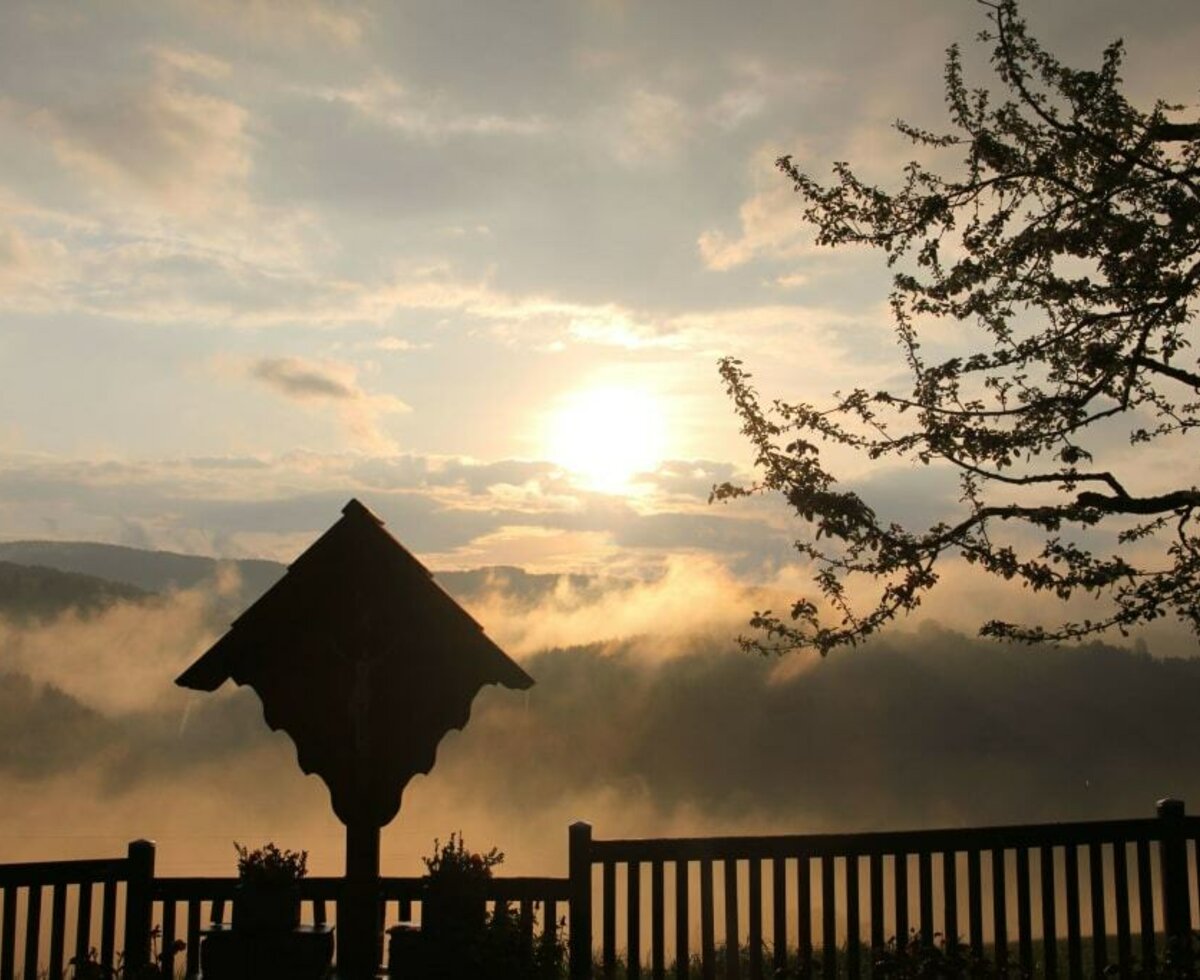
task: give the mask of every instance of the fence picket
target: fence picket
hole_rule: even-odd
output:
[[[884,919],[882,854],[871,854],[869,858],[869,904],[871,947],[874,955],[884,947],[886,941]]]
[[[676,971],[678,980],[688,980],[690,963],[689,940],[689,897],[688,862],[676,860],[675,865],[675,901],[676,923]]]
[[[103,968],[109,971],[113,970],[115,957],[115,932],[117,893],[117,884],[115,880],[106,880],[102,892],[100,962]]]
[[[824,977],[831,980],[837,976],[836,908],[834,874],[834,856],[826,853],[821,859],[822,895],[822,950],[821,957]]]
[[[66,883],[56,883],[52,888],[51,909],[52,907],[49,959],[49,975],[52,979],[61,977],[64,968],[67,887]]]
[[[1155,963],[1155,936],[1149,842],[1143,839],[1137,841],[1135,850],[1136,856],[1139,899],[1141,954],[1142,962],[1148,970]]]
[[[38,980],[38,959],[40,947],[40,930],[42,886],[34,885],[27,888],[26,921],[24,957],[24,980]]]
[[[1081,975],[1082,967],[1080,924],[1079,877],[1077,848],[1075,845],[1068,845],[1065,849],[1066,907],[1068,943],[1068,967],[1070,976],[1075,979]]]
[[[957,854],[953,851],[948,851],[943,854],[943,894],[944,916],[944,938],[948,947],[952,948],[958,946],[958,900],[957,877]]]
[[[740,980],[739,945],[739,918],[737,876],[737,861],[726,859],[723,863],[725,910],[725,955],[727,980]]]
[[[898,852],[893,856],[894,876],[895,932],[897,945],[901,947],[907,944],[909,937],[908,902],[908,858],[906,853]]]
[[[848,976],[853,980],[857,980],[860,974],[859,865],[857,855],[848,855],[845,861],[846,927],[847,931],[846,946],[846,965]]]
[[[813,949],[812,942],[811,870],[809,855],[800,853],[797,863],[797,938],[800,973],[802,978],[811,978]]]
[[[164,974],[169,977],[174,977],[174,944],[176,936],[176,922],[177,914],[176,901],[166,898],[162,903],[161,936],[161,947],[160,954]]]
[[[1122,978],[1130,974],[1131,949],[1129,891],[1127,856],[1127,845],[1125,841],[1116,841],[1113,846],[1113,868],[1117,938],[1117,954]]]
[[[777,855],[772,861],[773,933],[773,965],[777,974],[782,974],[787,968],[788,954],[787,904],[786,881],[786,858]]]
[[[200,932],[202,917],[201,901],[197,899],[190,899],[187,904],[186,932],[187,936],[186,959],[186,975],[190,978],[196,977],[199,973],[199,959]]]
[[[664,864],[660,859],[651,863],[651,961],[654,980],[664,980],[665,972],[665,953]]]
[[[997,967],[1002,971],[1007,965],[1008,957],[1007,940],[1006,858],[1004,848],[997,847],[991,850],[992,896],[992,908],[994,957]]]
[[[762,924],[762,894],[761,863],[760,859],[751,859],[749,863],[747,905],[748,903],[748,936],[750,976],[754,980],[762,980],[762,947],[763,943]]]
[[[603,969],[606,977],[614,977],[616,973],[616,871],[615,862],[605,861],[602,867],[602,921]]]
[[[972,849],[967,852],[969,940],[973,953],[981,958],[985,953],[983,940],[982,909],[981,859],[979,849]]]
[[[1016,849],[1017,918],[1018,950],[1020,968],[1023,976],[1031,976],[1033,969],[1032,931],[1031,912],[1031,891],[1029,849],[1024,846]]]
[[[1057,939],[1055,869],[1054,848],[1047,846],[1041,846],[1039,855],[1042,911],[1042,923],[1044,972],[1047,978],[1057,978]]]
[[[1107,961],[1106,935],[1107,931],[1105,908],[1103,845],[1099,842],[1093,841],[1089,846],[1089,877],[1090,887],[1093,955],[1093,976],[1099,980],[1103,977]]]
[[[933,942],[934,925],[933,920],[933,895],[931,855],[929,851],[921,851],[918,855],[918,895],[919,925],[922,942],[927,945]]]
[[[713,865],[711,860],[706,858],[700,865],[702,968],[704,980],[715,980],[716,975],[715,956],[715,921],[713,887]]]
[[[17,888],[11,885],[5,885],[3,892],[3,911],[0,923],[0,980],[14,980],[16,920]]]
[[[640,937],[640,889],[641,867],[638,861],[630,861],[627,866],[627,910],[626,933],[626,976],[632,980],[640,977],[641,958]]]
[[[92,901],[93,883],[85,882],[79,886],[77,902],[74,956],[77,963],[82,963],[86,961],[89,955],[91,935]]]

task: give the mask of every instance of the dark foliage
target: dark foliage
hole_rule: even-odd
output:
[[[894,272],[891,302],[895,328],[912,380],[908,390],[837,393],[831,406],[778,402],[764,408],[741,361],[724,359],[720,371],[756,453],[761,483],[713,488],[717,500],[759,491],[779,492],[814,532],[796,547],[815,563],[818,598],[800,598],[787,616],[757,612],[745,646],[760,651],[810,647],[823,652],[860,641],[919,604],[939,580],[939,562],[956,555],[1004,579],[1064,600],[1083,593],[1107,600],[1101,615],[1048,627],[990,620],[980,628],[985,635],[1029,641],[1075,638],[1173,615],[1200,633],[1200,538],[1195,521],[1200,495],[1185,464],[1170,490],[1151,484],[1128,447],[1171,447],[1190,463],[1190,433],[1200,422],[1200,374],[1190,338],[1200,284],[1200,125],[1170,120],[1181,107],[1158,102],[1146,112],[1122,95],[1122,43],[1111,43],[1094,70],[1066,68],[1028,33],[1014,0],[979,0],[991,25],[979,38],[989,45],[1002,96],[967,85],[958,48],[950,48],[944,73],[951,129],[941,134],[899,121],[898,131],[926,153],[959,155],[958,173],[947,177],[915,161],[905,166],[898,191],[868,185],[845,163],[834,164],[832,185],[823,185],[784,156],[777,165],[792,182],[820,245],[864,244],[882,251]],[[962,510],[923,530],[885,521],[856,493],[838,486],[819,449],[833,443],[873,461],[939,466],[959,473]],[[859,575],[880,587],[869,609],[851,602],[846,582]],[[952,349],[924,328],[943,320],[955,335]]]

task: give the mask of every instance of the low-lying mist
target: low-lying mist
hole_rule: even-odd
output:
[[[470,845],[507,851],[507,873],[564,873],[567,824],[587,818],[599,837],[872,829],[1149,815],[1156,799],[1169,794],[1200,802],[1200,661],[1161,659],[1101,645],[1067,650],[998,646],[932,626],[827,658],[756,659],[737,650],[733,638],[755,598],[714,568],[680,564],[653,583],[601,589],[572,582],[516,598],[495,581],[465,599],[492,636],[519,657],[538,685],[525,695],[489,687],[479,694],[467,730],[446,736],[434,772],[409,784],[399,818],[383,833],[384,872],[415,875],[434,838],[461,829]],[[256,695],[244,688],[205,695],[176,689],[171,681],[219,632],[211,611],[232,586],[228,581],[40,622],[0,624],[0,861],[117,853],[135,836],[158,839],[160,871],[170,874],[229,874],[234,870],[232,840],[308,848],[314,873],[339,873],[343,836],[319,779],[301,775],[288,737],[267,731]]]

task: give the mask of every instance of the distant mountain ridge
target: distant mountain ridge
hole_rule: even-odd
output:
[[[245,608],[285,574],[287,565],[264,559],[222,559],[99,543],[25,540],[0,543],[0,562],[11,566],[7,576],[0,574],[0,613],[29,615],[30,610],[21,610],[23,596],[36,605],[38,592],[66,597],[77,593],[79,607],[96,608],[112,598],[144,598],[151,594],[196,587],[214,581],[223,567],[235,569],[241,584],[227,605]],[[563,588],[584,596],[632,586],[630,581],[575,574],[531,573],[514,566],[492,566],[474,569],[435,572],[436,581],[458,600],[468,602],[493,592],[530,609]],[[54,572],[77,578],[49,580]],[[58,612],[73,604],[58,601]]]

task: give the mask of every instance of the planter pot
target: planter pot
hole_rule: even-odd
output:
[[[232,925],[235,930],[249,932],[285,932],[297,928],[300,920],[300,897],[299,886],[295,884],[278,887],[247,886],[243,883],[236,887],[233,902]]]
[[[447,941],[455,944],[473,941],[482,935],[486,924],[486,897],[473,889],[465,893],[460,892],[448,893],[429,889],[422,897],[422,932],[434,942]]]

